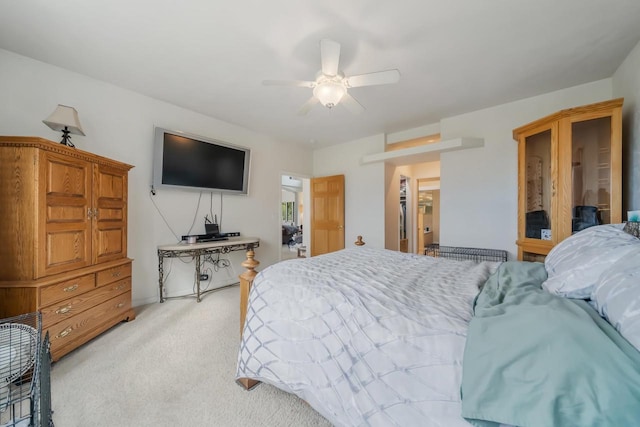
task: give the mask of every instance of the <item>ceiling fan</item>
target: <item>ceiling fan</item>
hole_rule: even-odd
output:
[[[321,70],[316,74],[316,78],[312,81],[290,80],[264,80],[263,85],[297,86],[313,89],[313,96],[299,109],[299,114],[305,114],[315,105],[319,103],[330,109],[340,103],[353,113],[361,113],[365,108],[354,98],[348,93],[348,89],[357,87],[397,83],[400,78],[400,72],[396,69],[357,75],[347,77],[339,70],[340,44],[329,39],[322,39],[320,43],[321,63]]]

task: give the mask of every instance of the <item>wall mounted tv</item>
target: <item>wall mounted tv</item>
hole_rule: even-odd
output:
[[[186,189],[204,190],[236,194],[247,194],[249,177],[250,161],[250,150],[203,137],[155,127],[153,181],[154,188],[163,187]]]

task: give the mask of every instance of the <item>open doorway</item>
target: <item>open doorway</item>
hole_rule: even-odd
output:
[[[400,189],[399,193],[400,197],[399,222],[399,252],[409,252],[410,226],[410,217],[411,209],[409,185],[409,178],[401,174],[400,179]]]
[[[308,256],[307,249],[309,246],[309,233],[304,231],[309,229],[309,215],[305,215],[305,206],[310,206],[309,199],[310,179],[306,177],[283,173],[281,176],[281,196],[279,213],[280,217],[281,245],[280,260],[284,260],[299,257],[304,257]]]
[[[440,182],[439,178],[430,178],[428,179],[418,179],[417,227],[416,242],[417,242],[416,253],[425,253],[424,248],[431,244],[439,244],[440,214]]]

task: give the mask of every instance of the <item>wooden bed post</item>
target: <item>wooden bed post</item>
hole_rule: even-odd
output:
[[[240,280],[240,338],[242,335],[248,307],[248,300],[253,281],[257,274],[254,269],[261,263],[254,258],[255,255],[252,244],[247,247],[246,257],[247,259],[240,264],[247,269],[239,276]],[[237,381],[247,390],[253,387],[259,383],[258,381],[246,378],[241,378]]]
[[[254,269],[261,263],[254,258],[255,255],[252,244],[247,247],[246,257],[247,259],[240,264],[247,269],[239,276],[240,280],[240,336],[242,336],[248,305],[248,299],[253,281],[257,274]]]

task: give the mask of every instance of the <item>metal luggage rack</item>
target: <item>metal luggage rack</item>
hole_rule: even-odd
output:
[[[53,427],[50,390],[50,368],[51,364],[49,339],[48,334],[42,339],[42,331],[41,316],[40,312],[36,312],[0,320],[0,427]]]
[[[456,247],[448,246],[441,246],[438,244],[430,244],[425,247],[424,254],[428,256],[445,258],[457,260],[470,260],[478,262],[487,261],[502,262],[507,261],[507,251],[503,250],[479,248]]]

